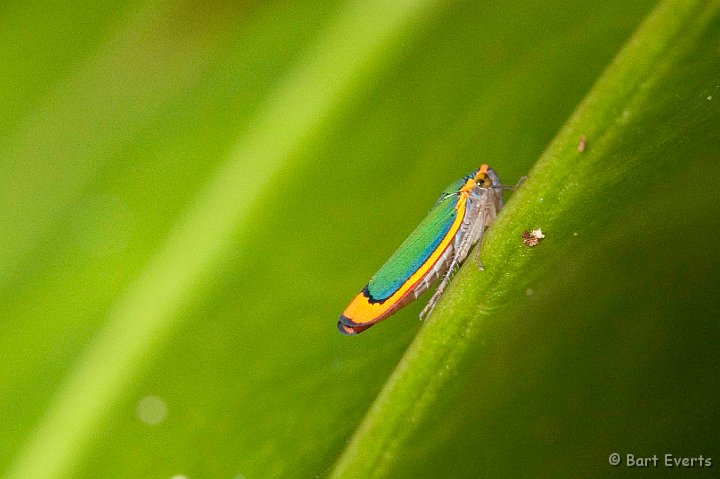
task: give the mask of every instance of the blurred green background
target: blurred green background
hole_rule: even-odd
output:
[[[309,478],[326,477],[418,329],[419,303],[356,338],[341,337],[334,326],[343,308],[420,220],[445,185],[487,161],[511,184],[527,172],[608,64],[656,4],[607,0],[586,2],[421,1],[375,2],[95,2],[55,3],[5,2],[0,8],[0,194],[0,425],[0,472],[8,477]],[[496,312],[475,357],[452,382],[435,415],[416,430],[414,442],[394,458],[390,477],[599,477],[623,473],[607,465],[608,453],[709,455],[720,462],[718,401],[719,313],[718,108],[717,68],[699,78],[692,69],[718,51],[716,18],[696,63],[687,63],[694,82],[671,84],[656,114],[630,131],[609,158],[646,160],[647,178],[626,178],[607,200],[618,216],[563,252],[549,247],[531,276],[533,293]],[[664,123],[668,112],[683,111],[687,100],[707,102]],[[674,140],[644,145],[645,136],[664,136]]]

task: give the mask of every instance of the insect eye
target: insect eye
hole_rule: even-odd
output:
[[[492,180],[487,176],[485,176],[482,178],[477,179],[476,184],[481,187],[486,188],[488,188],[492,186]]]

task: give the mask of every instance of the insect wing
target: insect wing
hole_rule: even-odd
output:
[[[415,298],[412,293],[427,276],[437,272],[434,267],[444,256],[448,248],[452,248],[453,242],[463,222],[466,206],[464,198],[456,193],[445,193],[422,222],[372,278],[368,284],[353,300],[342,315],[338,324],[339,330],[345,334],[356,334],[383,320],[402,307],[412,302]]]

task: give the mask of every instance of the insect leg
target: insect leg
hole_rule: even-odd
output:
[[[516,191],[519,187],[527,178],[527,176],[522,176],[517,182],[514,186],[502,185],[501,186],[502,190]]]
[[[419,320],[424,320],[431,312],[439,299],[442,295],[447,285],[449,284],[453,270],[460,266],[454,259],[445,275],[445,276],[435,292],[427,304],[421,312],[419,316]]]
[[[497,215],[497,211],[495,203],[492,197],[482,205],[477,223],[478,227],[477,233],[477,238],[473,244],[476,244],[474,255],[478,268],[482,271],[485,269],[481,259],[480,253],[485,229],[490,226],[490,225]]]
[[[455,251],[449,266],[445,274],[443,279],[428,303],[421,312],[419,316],[421,321],[428,316],[443,293],[453,276],[467,256],[469,250],[472,246],[474,237],[476,237],[475,231],[477,227],[483,225],[477,225],[481,221],[476,221],[469,232],[455,248]]]

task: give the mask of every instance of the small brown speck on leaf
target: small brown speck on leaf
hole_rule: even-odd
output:
[[[577,147],[577,151],[582,153],[583,152],[585,151],[587,144],[587,139],[585,135],[582,135],[580,139],[579,143]]]
[[[523,242],[526,246],[531,247],[536,246],[539,242],[539,240],[532,235],[529,231],[524,231],[522,235],[523,239]]]
[[[524,244],[529,247],[533,247],[539,244],[540,240],[545,237],[541,229],[535,229],[531,232],[525,230],[522,235]]]

